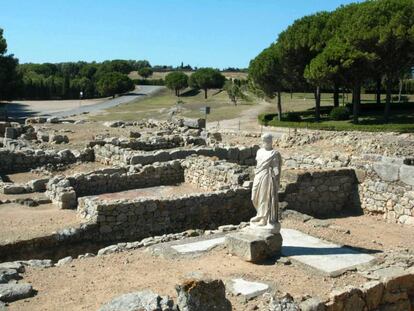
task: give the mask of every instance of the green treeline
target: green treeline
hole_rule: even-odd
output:
[[[92,98],[102,96],[112,96],[116,94],[125,92],[133,89],[133,82],[126,76],[132,71],[150,67],[149,61],[141,61],[113,60],[100,63],[93,62],[89,63],[85,62],[70,62],[53,64],[53,63],[34,64],[30,63],[18,65],[17,71],[21,78],[21,84],[18,99],[75,99],[80,98],[80,92],[83,92],[83,98]]]
[[[249,75],[254,87],[265,96],[278,99],[278,116],[281,117],[282,106],[280,92],[285,90],[296,91],[313,91],[315,95],[315,119],[319,121],[321,112],[320,105],[321,92],[327,90],[334,93],[333,102],[334,107],[339,106],[339,96],[342,91],[349,91],[353,92],[352,115],[356,124],[360,113],[360,95],[363,88],[377,94],[377,104],[381,104],[381,92],[386,94],[384,113],[384,120],[388,121],[391,110],[392,93],[396,90],[401,94],[403,88],[410,93],[414,88],[412,77],[414,62],[414,0],[376,0],[342,6],[332,12],[321,12],[298,19],[278,36],[277,40],[250,62]]]

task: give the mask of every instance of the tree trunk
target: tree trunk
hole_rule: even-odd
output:
[[[334,85],[334,95],[333,93],[334,101],[334,107],[339,107],[339,88],[336,82]]]
[[[388,123],[390,115],[391,106],[392,88],[392,82],[391,80],[387,78],[386,83],[386,100],[384,114],[384,120],[387,124]]]
[[[401,98],[403,85],[403,81],[401,78],[399,81],[399,90],[398,99],[398,103],[402,102],[401,101]]]
[[[381,103],[381,79],[379,79],[381,78],[377,79],[376,84],[376,101],[377,105],[380,105]]]
[[[320,86],[317,86],[315,92],[315,116],[316,122],[320,122],[320,101],[321,99]]]
[[[282,110],[281,97],[281,93],[279,90],[277,93],[277,102],[278,116],[278,120],[281,121],[282,117]]]
[[[359,122],[360,103],[360,95],[361,89],[360,85],[358,85],[353,88],[353,123],[358,124]]]
[[[207,88],[204,89],[205,94],[204,98],[207,99]]]

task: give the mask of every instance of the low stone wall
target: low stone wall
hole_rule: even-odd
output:
[[[111,202],[100,200],[96,197],[84,197],[79,199],[78,214],[90,223],[98,226],[98,235],[95,239],[101,241],[126,240],[135,240],[154,235],[178,232],[190,229],[214,229],[221,225],[230,224],[238,224],[243,221],[247,221],[254,216],[255,211],[250,200],[250,189],[239,187],[231,189],[190,195],[179,197],[173,197],[162,199],[153,199],[121,200]]]
[[[146,137],[134,139],[135,138],[128,139],[110,138],[102,140],[96,140],[89,143],[89,147],[93,147],[97,145],[102,146],[106,144],[117,146],[124,149],[140,150],[145,151],[152,151],[164,149],[169,149],[181,147],[194,142],[198,145],[205,145],[205,140],[201,139],[201,137],[196,138],[184,135],[165,135],[163,136],[156,136]]]
[[[254,165],[256,153],[259,148],[258,146],[248,147],[208,147],[186,148],[172,149],[167,151],[161,150],[154,152],[141,152],[126,148],[122,148],[111,144],[107,144],[103,146],[98,145],[94,147],[96,161],[106,164],[117,165],[133,165],[140,164],[144,165],[156,162],[164,162],[179,159],[183,159],[191,155],[197,155],[213,157],[214,156],[220,159],[244,165]]]
[[[410,268],[406,272],[384,278],[378,281],[371,281],[362,285],[361,287],[355,287],[349,286],[343,289],[332,292],[330,300],[325,305],[326,310],[342,311],[346,310],[361,311],[365,310],[369,311],[380,310],[411,310],[414,306],[414,268]],[[320,310],[325,310],[322,306]]]
[[[61,176],[56,176],[49,180],[46,193],[52,201],[61,208],[76,208],[77,204],[77,198],[81,197],[129,190],[150,187],[188,182],[206,190],[216,190],[240,185],[250,177],[246,168],[239,165],[204,157],[191,156],[184,160],[177,160],[153,164],[144,166],[138,165],[104,169],[82,174],[78,174],[69,177]]]
[[[235,186],[242,185],[244,181],[248,180],[250,178],[249,171],[246,167],[241,167],[240,165],[223,161],[212,161],[211,158],[191,156],[180,162],[184,170],[184,182],[193,184],[202,189],[209,190],[219,190]]]
[[[362,181],[359,188],[359,193],[361,200],[361,206],[366,212],[383,214],[385,218],[391,221],[407,224],[414,225],[414,166],[405,164],[410,163],[407,159],[401,158],[394,158],[370,154],[366,154],[359,157],[353,157],[351,165],[357,168],[360,173]]]
[[[182,182],[184,181],[183,169],[179,161],[172,161],[164,163],[144,166],[145,167],[135,166],[106,169],[99,170],[84,174],[77,174],[71,177],[57,176],[51,179],[47,185],[47,189],[46,193],[52,201],[61,208],[76,208],[78,197],[101,194],[162,185],[169,185]]]
[[[368,213],[383,214],[387,220],[400,223],[414,225],[414,162],[412,158],[390,157],[374,154],[351,155],[333,153],[318,155],[304,154],[284,155],[284,169],[311,169],[343,168],[354,169],[359,183],[358,190],[360,206],[364,212]]]
[[[4,148],[0,148],[0,173],[5,174],[23,172],[46,165],[71,164],[80,161],[94,161],[93,149],[86,149],[76,154],[69,150],[53,151],[55,150],[37,150],[27,149],[14,151]]]
[[[358,189],[358,182],[354,170],[350,169],[336,169],[332,170],[319,170],[315,171],[291,170],[287,170],[283,171],[282,182],[286,185],[284,190],[280,195],[280,200],[288,202],[288,208],[310,215],[318,217],[327,217],[335,215],[342,211],[351,211],[359,208]]]
[[[4,182],[0,180],[0,193],[7,194],[21,194],[25,193],[42,192],[46,190],[46,184],[48,183],[49,179],[50,178],[43,178],[41,179],[35,179],[30,181],[26,183],[17,183],[19,184],[8,182]]]

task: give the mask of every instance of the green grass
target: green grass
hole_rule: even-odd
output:
[[[329,120],[328,115],[321,115],[321,122],[316,122],[314,116],[307,111],[304,111],[301,115],[302,121],[298,122],[284,121],[279,121],[275,118],[268,121],[264,121],[264,114],[259,116],[259,123],[269,126],[296,128],[303,128],[338,131],[358,131],[381,132],[398,132],[403,133],[414,132],[414,112],[409,113],[401,111],[402,112],[394,111],[392,114],[389,123],[384,123],[382,114],[369,115],[367,114],[363,115],[358,119],[360,120],[358,124],[354,124],[351,120],[341,121],[337,121]]]
[[[165,89],[158,94],[149,98],[136,101],[108,109],[103,113],[89,118],[98,121],[119,120],[132,121],[146,118],[165,119],[169,117],[168,110],[176,106],[178,101],[180,102],[179,106],[183,108],[183,112],[177,116],[198,118],[206,116],[200,112],[200,108],[207,106],[211,106],[211,114],[207,116],[209,121],[217,121],[235,118],[247,109],[258,103],[253,95],[249,94],[247,99],[241,102],[236,107],[231,103],[225,91],[211,90],[208,93],[208,98],[204,100],[204,92],[200,91],[187,90],[180,97],[176,97],[172,91]]]
[[[282,107],[283,113],[292,112],[299,114],[302,118],[302,122],[279,121],[275,119],[263,121],[263,116],[267,113],[276,113],[276,105],[273,106],[264,113],[259,116],[259,123],[271,126],[279,127],[302,128],[342,131],[367,131],[376,132],[380,131],[387,132],[414,132],[414,110],[396,111],[392,104],[391,108],[392,114],[389,123],[384,123],[383,118],[382,109],[375,111],[367,111],[362,113],[359,124],[353,124],[351,120],[343,121],[333,121],[328,118],[329,109],[333,104],[333,93],[321,93],[321,106],[322,114],[320,122],[316,122],[314,118],[314,97],[312,93],[282,93]],[[375,94],[361,94],[361,105],[375,103]],[[343,99],[341,93],[340,104],[346,104],[352,101],[352,94],[345,94]],[[414,104],[414,95],[406,95],[409,101]],[[385,102],[385,95],[382,95],[382,101]],[[398,106],[395,102],[394,106]]]

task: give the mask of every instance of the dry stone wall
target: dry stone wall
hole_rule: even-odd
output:
[[[120,200],[111,202],[100,200],[96,197],[84,197],[79,199],[78,213],[83,218],[87,219],[89,223],[98,226],[96,239],[102,241],[125,240],[135,240],[154,235],[159,235],[193,229],[214,229],[221,225],[230,224],[238,224],[243,221],[247,221],[256,213],[250,201],[250,189],[239,187],[230,189],[205,193],[193,194],[176,198],[154,199]]]
[[[29,149],[16,151],[11,151],[7,149],[0,148],[0,172],[3,174],[22,172],[28,171],[35,168],[43,166],[47,164],[53,165],[62,164],[68,164],[75,163],[79,159],[69,150],[56,151],[52,150],[33,150]]]
[[[170,161],[172,162],[143,166],[134,166],[105,169],[83,174],[77,174],[71,177],[57,176],[51,179],[47,185],[47,194],[51,200],[61,208],[65,209],[76,208],[78,197],[123,191],[140,188],[163,185],[169,185],[182,182],[184,181],[183,169],[179,161]]]
[[[351,165],[357,168],[361,178],[361,183],[359,187],[359,191],[361,202],[361,207],[367,212],[372,213],[383,214],[385,218],[391,221],[407,224],[414,225],[414,166],[410,165],[411,161],[409,159],[388,157],[372,154],[366,154],[359,157],[353,157]]]
[[[143,137],[135,139],[129,139],[109,138],[101,140],[96,140],[89,143],[90,148],[96,145],[103,146],[106,144],[117,146],[124,149],[140,150],[145,151],[151,151],[176,148],[185,146],[185,145],[196,142],[198,146],[199,145],[205,145],[205,141],[199,137],[196,139],[193,137],[181,135],[162,135],[164,136],[159,136]]]
[[[310,215],[318,217],[329,217],[345,211],[351,211],[355,210],[359,207],[358,188],[358,182],[354,170],[350,169],[333,169],[329,170],[304,171],[302,170],[284,170],[282,177],[282,182],[286,185],[284,190],[280,195],[280,200],[288,202],[288,208]]]
[[[191,156],[181,162],[181,164],[184,169],[184,182],[193,184],[202,189],[209,190],[220,190],[222,189],[240,185],[250,178],[249,170],[245,167],[224,161],[212,161],[211,158]]]
[[[331,293],[329,301],[325,304],[320,304],[320,310],[345,311],[346,310],[361,311],[366,310],[370,311],[379,310],[411,310],[414,306],[414,267],[405,272],[387,277],[377,281],[371,281],[364,284],[360,287],[349,286],[341,290],[337,290]]]
[[[256,153],[259,148],[258,146],[248,147],[207,147],[185,148],[172,149],[167,151],[163,150],[159,150],[154,152],[141,152],[126,148],[124,148],[110,144],[106,144],[103,146],[96,145],[94,148],[96,161],[107,164],[116,165],[133,165],[140,164],[144,165],[156,162],[164,162],[173,160],[186,158],[190,155],[197,155],[213,157],[214,156],[222,160],[226,160],[244,165],[254,165]]]
[[[48,181],[46,193],[52,201],[61,208],[76,208],[77,204],[77,198],[81,197],[156,186],[165,185],[170,185],[184,182],[188,182],[206,190],[215,190],[239,185],[249,178],[249,174],[246,168],[235,164],[204,157],[191,156],[184,160],[177,160],[161,163],[157,162],[153,164],[144,166],[138,165],[104,169],[82,174],[77,174],[70,177],[56,176]]]
[[[391,157],[375,154],[350,155],[346,154],[330,153],[320,154],[322,155],[306,154],[292,154],[284,155],[284,169],[300,170],[305,169],[307,170],[333,168],[346,168],[355,170],[355,175],[359,184],[358,187],[358,198],[360,206],[364,212],[369,213],[383,214],[387,220],[400,223],[414,225],[414,162],[412,158],[395,157]],[[305,206],[310,205],[316,205],[317,203],[308,201],[313,196],[305,195],[301,201],[307,200]],[[329,194],[330,191],[320,196],[327,198],[330,196],[333,198],[334,193]],[[332,179],[333,185],[337,186],[339,179],[336,182]],[[338,202],[343,195],[338,192]],[[289,206],[298,206],[299,203],[294,203]],[[329,200],[326,205],[330,205]],[[307,207],[306,210],[312,210]]]

